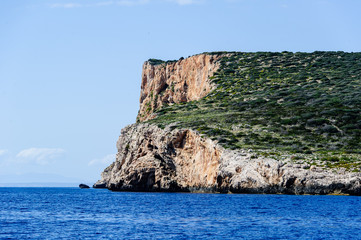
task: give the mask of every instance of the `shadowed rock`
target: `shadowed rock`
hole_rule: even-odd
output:
[[[172,129],[172,125],[162,129],[155,125],[145,124],[134,124],[123,128],[117,144],[118,152],[116,156],[116,161],[104,170],[102,177],[93,187],[101,188],[107,188],[114,191],[154,191],[185,192],[253,193],[314,194],[338,194],[361,195],[361,174],[357,172],[336,172],[331,169],[327,169],[315,167],[309,168],[300,164],[294,164],[290,158],[281,161],[261,156],[257,156],[252,152],[241,150],[233,150],[225,149],[215,141],[201,136],[196,132],[188,129]]]
[[[248,149],[242,149],[232,150],[223,148],[219,142],[201,135],[195,130],[177,128],[177,124],[169,125],[162,129],[155,124],[143,123],[138,123],[125,127],[122,131],[117,143],[118,150],[115,161],[102,172],[100,180],[94,184],[93,188],[107,188],[114,191],[159,191],[182,192],[256,193],[309,194],[338,194],[361,195],[361,173],[355,168],[356,172],[345,169],[333,169],[307,163],[296,163],[291,156],[283,156],[277,160],[254,153]],[[198,100],[206,96],[216,87],[212,80],[220,66],[220,59],[228,55],[223,53],[213,55],[201,54],[177,61],[166,62],[158,60],[147,61],[143,66],[140,100],[140,106],[137,123],[158,117],[156,111],[164,106]],[[328,124],[321,129],[325,134],[341,132],[337,127]],[[237,105],[241,108],[247,100],[242,97]],[[243,71],[241,63],[237,63],[238,71]],[[234,69],[229,69],[232,76],[236,73]],[[281,98],[276,104],[280,104],[285,100]],[[232,66],[232,60],[224,64]],[[269,101],[264,98],[259,104]],[[162,123],[167,124],[167,119]],[[310,121],[306,123],[312,125]]]

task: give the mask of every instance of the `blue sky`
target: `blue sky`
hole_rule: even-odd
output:
[[[121,128],[134,122],[138,111],[142,63],[149,58],[174,59],[208,51],[295,51],[335,50],[353,52],[361,51],[361,19],[360,15],[361,1],[353,0],[148,0],[1,0],[0,6],[0,182],[56,182],[83,181],[92,183],[99,179],[101,171],[114,159],[115,147]]]

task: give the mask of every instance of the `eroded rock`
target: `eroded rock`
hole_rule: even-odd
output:
[[[155,125],[143,124],[133,124],[123,129],[117,143],[118,152],[116,156],[116,161],[104,170],[102,177],[95,185],[101,185],[115,191],[179,191],[196,192],[271,193],[298,194],[342,194],[361,195],[361,174],[348,172],[343,174],[325,169],[316,172],[314,168],[305,168],[301,165],[291,163],[291,160],[280,162],[274,159],[259,156],[255,158],[252,152],[244,150],[233,150],[225,149],[214,141],[203,137],[196,132],[188,129],[177,129],[171,130],[171,125],[162,130]]]
[[[216,55],[200,54],[182,60],[155,65],[148,61],[144,63],[142,73],[142,78],[140,98],[140,110],[137,118],[139,122],[154,118],[155,116],[153,112],[166,104],[186,102],[199,99],[207,95],[215,86],[211,83],[210,77],[218,70],[219,66],[218,60],[223,56],[222,54]]]

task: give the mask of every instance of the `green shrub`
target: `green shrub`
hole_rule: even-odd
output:
[[[178,127],[192,128],[218,141],[225,146],[231,148],[254,148],[266,150],[275,149],[308,154],[323,151],[348,151],[359,155],[361,147],[361,53],[320,52],[308,53],[293,53],[287,52],[281,53],[260,52],[256,53],[233,53],[219,60],[220,68],[210,79],[218,86],[204,98],[196,101],[164,107],[157,111],[157,118],[150,121],[164,126],[175,121]],[[174,87],[170,86],[174,92]]]

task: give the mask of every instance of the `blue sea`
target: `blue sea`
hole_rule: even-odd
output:
[[[0,188],[0,239],[361,239],[361,197],[343,196],[309,196],[218,194],[157,193],[145,193],[113,192],[103,189],[53,188]]]

